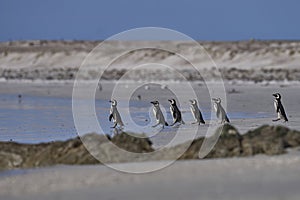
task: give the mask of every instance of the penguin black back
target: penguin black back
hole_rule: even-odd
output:
[[[279,93],[275,93],[275,94],[272,95],[275,97],[274,107],[275,105],[275,110],[278,115],[277,119],[276,119],[272,121],[277,121],[281,119],[283,119],[286,123],[288,120],[285,110],[281,101],[281,95]]]
[[[171,107],[170,105],[170,109],[173,119],[173,124],[171,126],[178,122],[179,123],[185,124],[184,123],[183,119],[182,121],[182,116],[180,111],[178,107],[177,106],[175,99],[169,99],[168,102],[169,100]]]

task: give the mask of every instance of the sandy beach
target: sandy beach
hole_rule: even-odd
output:
[[[108,118],[110,105],[107,101],[112,98],[113,89],[118,88],[118,107],[125,123],[125,133],[143,133],[148,136],[152,144],[151,148],[158,149],[170,143],[177,131],[178,138],[171,147],[193,140],[196,129],[196,138],[206,136],[208,128],[217,129],[220,125],[212,109],[211,98],[221,96],[232,125],[242,134],[265,125],[276,126],[284,126],[292,130],[300,130],[299,66],[299,41],[245,41],[243,42],[212,42],[202,43],[208,52],[221,68],[224,83],[216,82],[214,73],[216,69],[209,65],[210,61],[205,57],[198,57],[192,48],[186,48],[192,60],[198,63],[209,81],[205,83],[193,71],[189,71],[186,63],[178,62],[174,55],[158,51],[149,51],[133,52],[114,64],[100,81],[101,87],[95,89],[95,110],[104,134],[113,135]],[[14,169],[0,172],[0,199],[152,199],[273,199],[299,199],[300,195],[297,187],[300,183],[299,170],[300,159],[299,148],[290,149],[288,154],[273,156],[261,155],[239,158],[230,156],[226,159],[186,160],[177,161],[168,167],[158,171],[138,175],[119,172],[104,165],[97,165],[74,166],[66,165],[29,169]],[[65,141],[78,136],[74,125],[72,109],[72,95],[75,76],[82,60],[92,48],[96,46],[97,42],[26,41],[1,43],[0,70],[0,97],[1,141],[9,142],[28,143],[36,145],[45,142]],[[186,124],[176,128],[167,127],[161,132],[154,134],[157,130],[150,127],[155,123],[150,101],[159,100],[168,122],[172,121],[167,99],[181,97],[180,108]],[[144,78],[148,74],[141,71],[135,71],[124,80],[116,81],[134,64],[159,60],[170,65],[187,77],[189,82],[184,82],[174,74],[163,71],[169,79],[165,80],[166,76],[161,76],[162,71],[151,69],[150,80]],[[190,89],[186,88],[187,83],[191,86],[206,121],[206,125],[190,125],[194,120],[190,110]],[[122,169],[147,168],[166,162],[172,157],[165,153],[165,157],[151,161],[111,164]],[[273,103],[275,91],[280,93],[290,122],[272,122],[276,117]],[[94,83],[94,76],[104,60],[92,60],[86,76],[80,79],[87,87]],[[121,49],[128,45],[134,47],[134,43],[112,43],[108,52],[112,57],[116,52],[112,51],[117,47]],[[181,47],[189,44],[173,42],[166,45]],[[2,151],[0,156],[8,158],[7,151]],[[96,132],[92,129],[86,129],[84,133]],[[70,163],[76,163],[77,159],[72,157]],[[16,158],[16,154],[10,154],[12,159]],[[98,58],[108,56],[99,54]],[[135,88],[134,93],[127,92]],[[126,101],[130,96],[130,104]],[[83,123],[90,124],[89,120]]]
[[[300,183],[299,170],[300,159],[299,158],[299,151],[292,151],[287,155],[271,157],[265,156],[257,156],[250,158],[240,158],[209,160],[178,161],[171,166],[157,172],[140,175],[128,174],[115,171],[104,166],[60,166],[34,170],[20,170],[3,173],[0,180],[0,195],[1,199],[100,199],[106,200],[111,199],[168,199],[172,200],[177,199],[216,199],[229,199],[233,200],[238,199],[270,199],[274,200],[285,199],[293,200],[299,199],[300,194],[298,188]],[[148,166],[156,163],[147,162],[141,163],[116,164],[130,167],[142,165]]]

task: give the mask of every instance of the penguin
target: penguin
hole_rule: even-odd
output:
[[[191,104],[190,108],[193,115],[196,121],[197,122],[193,122],[192,124],[196,124],[200,125],[200,123],[206,124],[205,123],[205,122],[203,118],[202,114],[198,107],[197,102],[197,100],[195,99],[191,100],[190,99]]]
[[[183,121],[181,113],[176,104],[176,103],[175,99],[170,99],[168,100],[170,103],[170,109],[173,119],[173,124],[171,125],[172,127],[175,123],[179,122],[177,123],[185,124],[185,122]]]
[[[277,119],[271,120],[274,121],[280,121],[278,120],[283,119],[285,123],[286,121],[287,123],[288,119],[283,106],[281,102],[281,95],[278,93],[274,93],[276,94],[272,94],[275,98],[274,105],[275,109],[275,113],[276,112],[278,116]]]
[[[230,123],[230,121],[224,109],[221,104],[221,99],[219,98],[212,98],[213,102],[214,102],[214,106],[216,113],[217,118],[219,118],[220,119],[221,117],[221,123],[225,123],[226,122]]]
[[[159,125],[159,124],[163,124],[162,125],[164,129],[164,126],[169,126],[167,122],[166,122],[162,112],[160,108],[159,103],[158,101],[152,101],[149,103],[153,104],[154,108],[153,106],[153,111],[157,121],[157,124],[151,127],[155,127]]]
[[[111,107],[110,111],[109,120],[110,122],[113,118],[114,124],[114,126],[110,128],[114,128],[119,124],[121,127],[125,125],[123,123],[121,117],[117,109],[117,101],[113,99],[113,100],[108,101],[111,103]]]

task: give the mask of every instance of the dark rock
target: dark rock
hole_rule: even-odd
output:
[[[216,144],[212,150],[205,158],[218,158],[235,157],[239,157],[252,156],[257,154],[276,155],[285,153],[285,149],[287,148],[300,146],[300,132],[296,131],[289,130],[288,128],[280,126],[272,126],[264,125],[241,136],[238,132],[233,126],[227,124],[217,130],[222,132]],[[198,138],[193,142],[186,152],[182,155],[180,159],[193,159],[198,158],[198,154],[204,139],[202,138]]]
[[[212,150],[206,157],[207,158],[221,158],[239,156],[241,155],[242,149],[241,142],[242,138],[241,136],[236,129],[236,128],[228,124],[224,124],[226,125],[220,127],[217,131],[217,132],[221,132],[220,136],[216,144]]]
[[[227,157],[240,156],[242,151],[241,142],[242,137],[240,135],[236,129],[236,128],[228,124],[225,124],[217,129],[217,132],[221,132],[218,140],[214,147],[206,157],[207,158],[223,158]],[[198,158],[198,154],[202,144],[204,140],[204,138],[199,138],[195,140],[194,140],[191,145],[186,152],[182,155],[180,159],[194,159]]]
[[[98,164],[100,159],[104,163],[154,160],[177,159],[177,153],[189,147],[179,159],[198,159],[198,154],[205,138],[195,139],[191,144],[187,143],[181,144],[170,148],[163,151],[159,154],[153,157],[147,157],[146,153],[154,151],[150,139],[142,135],[135,136],[131,134],[121,133],[111,138],[105,135],[93,134],[88,134],[80,138],[76,138],[61,142],[55,142],[36,144],[21,144],[13,142],[0,142],[0,169],[27,168],[56,165],[59,164]],[[242,135],[230,124],[226,124],[217,130],[220,134],[216,144],[205,158],[207,159],[216,158],[239,157],[252,156],[257,154],[276,155],[285,153],[286,148],[300,147],[300,132],[291,130],[285,127],[279,126],[271,126],[265,125]],[[125,150],[125,154],[120,154],[120,148]],[[129,152],[138,153],[133,154]]]
[[[61,142],[61,141],[37,144],[21,144],[13,142],[0,142],[0,169],[29,168],[47,166],[62,164],[96,164],[100,162],[90,154],[91,151],[94,155],[101,154],[106,144],[109,140],[105,135],[93,134],[88,134],[80,138],[76,138]],[[137,138],[124,133],[112,137],[112,142],[121,148],[128,151],[137,153],[142,152],[148,152],[153,151],[150,140],[147,138]],[[104,160],[107,162],[111,160],[116,162],[120,161],[107,158]],[[114,152],[110,152],[108,153],[114,154]]]
[[[148,137],[142,135],[138,135],[138,137],[135,137],[126,133],[121,133],[123,134],[119,134],[112,138],[111,141],[117,146],[121,148],[130,152],[138,153],[142,153],[151,152],[155,150],[151,147],[152,143]]]
[[[249,132],[243,136],[243,139],[242,144],[244,152],[243,153],[244,156],[248,156],[258,154],[276,155],[281,154],[285,152],[284,138],[285,136],[289,131],[287,128],[278,126],[277,127],[264,125],[264,126]]]

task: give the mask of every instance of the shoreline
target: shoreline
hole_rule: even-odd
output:
[[[226,82],[225,87],[228,113],[233,125],[241,132],[244,133],[265,124],[274,125],[283,125],[296,130],[300,130],[300,115],[298,111],[299,105],[299,82],[266,82],[262,84],[254,84],[250,82]],[[77,135],[74,125],[72,115],[72,100],[73,82],[51,82],[37,81],[31,82],[9,81],[0,83],[0,94],[9,95],[1,99],[2,108],[6,109],[2,117],[10,116],[11,112],[7,112],[7,101],[11,102],[10,107],[13,111],[26,108],[32,109],[36,113],[38,118],[40,112],[47,114],[51,110],[48,105],[47,112],[41,110],[35,110],[36,97],[42,101],[37,109],[42,108],[44,103],[56,106],[58,102],[66,112],[59,114],[66,117],[59,117],[63,124],[56,122],[51,124],[56,128],[52,128],[45,124],[49,135],[39,135],[40,131],[28,136],[36,141],[29,143],[36,143],[39,139],[42,141],[52,141],[56,138],[63,138],[67,139]],[[147,108],[151,109],[150,101],[157,97],[161,104],[168,113],[169,105],[167,99],[174,95],[166,90],[159,87],[151,87],[150,91],[142,88],[138,89],[131,97],[133,109],[136,114],[133,118],[135,123],[145,123],[142,119],[147,119],[149,124],[147,126],[151,127],[152,123],[152,112]],[[103,82],[103,90],[96,93],[97,114],[102,125],[109,128],[110,124],[107,119],[109,112],[109,104],[105,102],[110,99],[115,82]],[[215,119],[215,113],[211,113],[211,102],[208,91],[205,85],[200,82],[191,83],[197,94],[199,101],[200,107],[208,124],[217,125]],[[275,92],[280,92],[283,96],[283,102],[290,122],[285,124],[280,122],[276,123],[272,122],[272,118],[276,116],[273,104],[274,99],[271,94]],[[181,104],[184,119],[189,123],[194,120],[190,110],[190,102],[184,100]],[[172,137],[172,129],[170,128],[163,132],[164,136],[162,141],[154,137],[155,143],[159,146]],[[127,103],[119,98],[120,104],[119,110],[126,123],[131,122],[126,118],[130,116],[125,110]],[[4,138],[21,141],[22,137],[26,140],[26,135],[22,136],[24,131],[19,131],[18,134],[12,133],[10,137],[2,130]],[[184,97],[186,94],[181,82],[160,82],[164,85],[172,84],[180,90],[179,95]],[[136,82],[129,81],[121,84],[121,88],[131,87],[135,87]],[[153,131],[141,129],[141,130],[132,129],[132,126],[128,126],[126,131],[131,132],[141,133],[145,131]],[[199,136],[206,134],[207,126],[200,126],[198,132]],[[186,132],[195,130],[197,127],[188,124],[183,127]],[[182,134],[181,139],[185,141],[190,139],[191,134]],[[54,113],[44,120],[54,120],[58,118]],[[18,95],[21,94],[24,105],[18,103]],[[11,117],[22,121],[18,114]],[[142,100],[137,100],[137,95],[141,96]],[[110,129],[104,133],[112,134]],[[52,139],[45,140],[46,136]],[[85,132],[88,133],[93,132],[94,130]],[[88,86],[92,82],[87,82]],[[31,112],[29,110],[23,113]],[[208,84],[214,85],[213,82]],[[169,115],[168,121],[171,119]],[[49,131],[56,130],[53,132]]]

